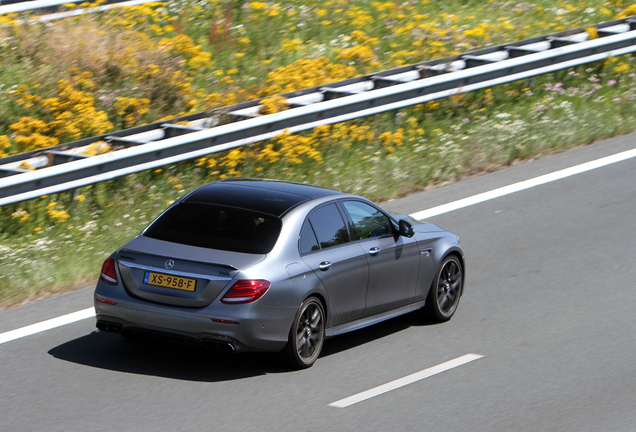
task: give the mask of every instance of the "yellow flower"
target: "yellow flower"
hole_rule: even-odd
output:
[[[259,111],[259,114],[265,115],[274,113],[282,111],[287,108],[287,98],[280,96],[275,96],[270,98],[264,99],[259,103],[261,103],[261,107]]]
[[[98,141],[89,145],[85,149],[81,151],[81,155],[82,154],[90,156],[98,155],[111,152],[112,148],[110,145],[103,141]]]
[[[149,112],[150,99],[146,98],[126,97],[118,97],[116,101],[113,105],[113,109],[122,121],[125,128],[132,127],[140,121],[142,116]]]
[[[268,5],[267,3],[263,2],[252,2],[249,4],[252,9],[256,10],[267,9]]]
[[[277,68],[268,73],[266,84],[261,91],[262,96],[266,96],[284,93],[346,79],[357,75],[356,69],[352,66],[346,66],[338,64],[333,64],[327,57],[323,56],[315,59],[304,59],[298,60],[290,65]]]
[[[19,217],[19,223],[21,223],[21,224],[25,222],[30,218],[30,214],[25,210],[20,209],[11,214],[12,219],[18,219]]]
[[[8,156],[5,150],[9,148],[11,144],[8,136],[4,135],[0,135],[0,158]]]
[[[636,15],[636,5],[631,5],[624,10],[615,17],[615,19],[622,19],[628,17],[632,15]]]
[[[32,166],[30,164],[28,161],[22,161],[18,166],[19,169],[32,171],[36,169]]]
[[[490,35],[490,33],[494,26],[484,23],[480,23],[473,29],[464,30],[463,34],[465,37],[483,39]]]
[[[626,63],[623,62],[618,66],[614,68],[614,72],[618,74],[624,73],[629,71],[630,70],[630,66]]]
[[[375,56],[373,50],[368,46],[359,44],[341,51],[336,58],[338,60],[342,60],[350,62],[368,62],[372,60]]]

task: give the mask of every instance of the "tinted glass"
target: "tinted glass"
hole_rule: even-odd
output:
[[[301,231],[299,245],[301,254],[305,254],[320,249],[316,237],[312,228],[308,221],[306,221]]]
[[[379,210],[365,203],[357,201],[344,201],[343,205],[353,221],[356,231],[361,239],[374,238],[393,234],[393,228],[389,218]]]
[[[188,245],[235,252],[258,254],[265,254],[271,251],[278,237],[281,227],[281,220],[273,216],[242,209],[208,204],[186,202],[172,207],[151,224],[142,235],[161,240]]]
[[[309,219],[314,230],[321,248],[326,248],[349,242],[349,235],[341,215],[335,204],[330,204],[319,209],[312,213]]]

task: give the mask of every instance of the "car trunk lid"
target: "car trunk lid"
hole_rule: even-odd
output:
[[[122,247],[117,254],[117,262],[125,289],[134,297],[147,301],[175,306],[199,308],[209,305],[221,294],[238,272],[264,259],[265,255],[251,254],[223,251],[179,244],[142,236],[138,236]]]

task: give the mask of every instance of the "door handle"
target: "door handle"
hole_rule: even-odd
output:
[[[374,248],[369,249],[369,254],[373,256],[374,256],[378,255],[381,249],[377,247],[372,247]]]
[[[319,263],[319,268],[321,271],[325,271],[329,269],[333,263],[326,261]]]

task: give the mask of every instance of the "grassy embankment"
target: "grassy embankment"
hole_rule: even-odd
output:
[[[453,56],[477,48],[588,25],[636,13],[634,2],[592,0],[585,2],[540,0],[525,2],[455,0],[386,2],[301,0],[273,3],[226,0],[192,1],[188,0],[136,7],[44,24],[17,24],[18,17],[0,17],[0,111],[0,155],[18,153],[168,118],[277,94],[420,61]],[[93,282],[105,256],[137,233],[179,194],[204,183],[235,175],[309,182],[385,200],[459,177],[494,170],[518,160],[532,158],[636,129],[636,62],[633,56],[625,56],[523,81],[295,135],[287,135],[255,145],[83,188],[73,197],[66,192],[5,207],[0,210],[0,308]],[[274,111],[281,102],[272,97],[268,103]],[[95,154],[110,149],[95,145]]]

